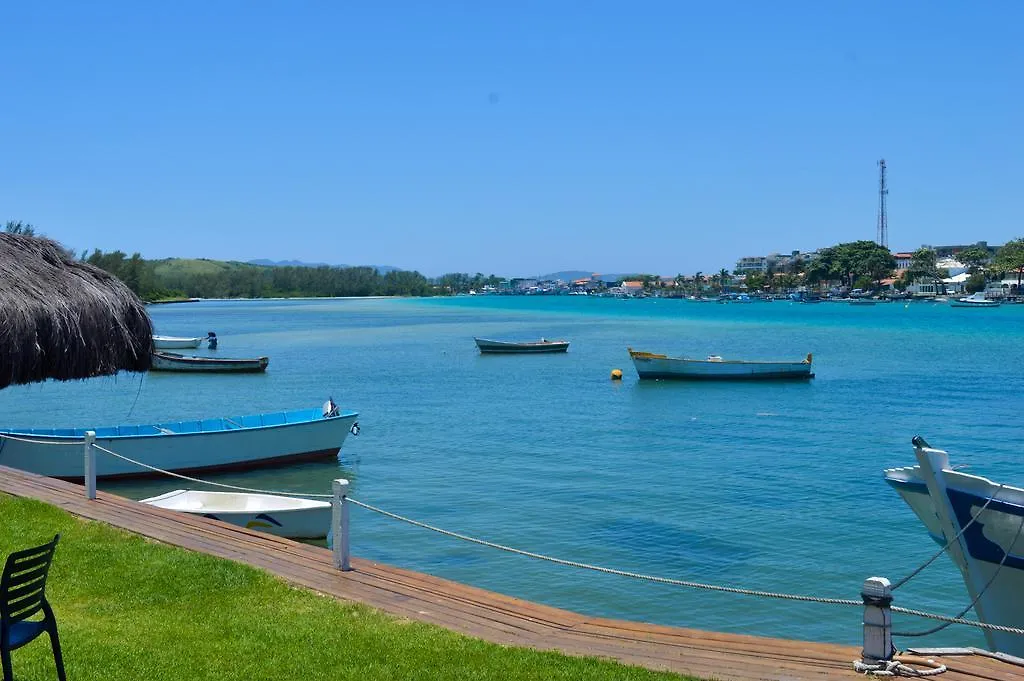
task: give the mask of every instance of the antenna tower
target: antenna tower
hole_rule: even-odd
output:
[[[881,246],[888,248],[888,231],[887,220],[886,199],[888,192],[886,181],[886,163],[884,159],[878,160],[879,172],[879,203],[877,223],[877,231],[876,242]]]

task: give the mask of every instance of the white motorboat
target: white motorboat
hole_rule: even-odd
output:
[[[886,480],[900,495],[922,522],[933,540],[944,547],[959,569],[979,620],[991,624],[1024,629],[1024,489],[994,482],[986,478],[954,470],[945,451],[932,448],[919,436],[913,440],[918,466],[888,469],[884,472]],[[985,629],[984,633],[991,650],[1024,658],[1024,636]]]
[[[198,348],[200,344],[206,338],[202,337],[183,337],[163,336],[153,335],[153,347],[158,350],[191,349]]]
[[[1000,301],[996,300],[986,299],[984,292],[977,292],[969,296],[956,299],[950,299],[948,304],[952,307],[971,307],[988,308],[1000,306]]]
[[[202,516],[283,537],[299,539],[314,539],[326,537],[331,524],[332,510],[330,502],[296,497],[257,493],[204,491],[179,489],[157,496],[141,500],[142,503],[166,509]]]

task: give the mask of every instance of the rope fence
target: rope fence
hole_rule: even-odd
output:
[[[763,598],[863,608],[867,599],[859,600],[770,591],[715,584],[645,574],[560,558],[509,546],[445,529],[391,512],[347,496],[347,492],[327,494],[284,492],[213,482],[165,470],[130,458],[88,440],[62,442],[42,441],[2,434],[0,438],[36,444],[70,445],[94,449],[151,472],[199,484],[236,491],[298,497],[341,499],[341,510],[336,516],[344,515],[344,550],[346,556],[348,551],[347,512],[344,508],[345,501],[385,517],[462,541],[554,564],[654,583]],[[891,612],[941,622],[1018,635],[1024,635],[1024,629],[986,623],[961,617],[970,607],[954,617],[886,604]],[[981,514],[996,497],[992,495],[956,536],[946,544],[938,554],[932,556],[919,567],[897,582],[892,590],[899,588],[922,571],[948,549]],[[348,490],[346,481],[341,489]]]

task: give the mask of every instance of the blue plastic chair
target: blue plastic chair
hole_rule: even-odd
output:
[[[60,536],[58,533],[52,541],[44,545],[12,553],[7,558],[0,581],[0,657],[2,661],[3,681],[14,681],[11,659],[12,651],[30,642],[45,632],[50,638],[59,681],[66,681],[55,616],[45,596],[45,587],[48,571]],[[44,617],[38,620],[28,620],[41,611]]]

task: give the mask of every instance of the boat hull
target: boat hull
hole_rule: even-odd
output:
[[[218,358],[191,356],[162,352],[152,352],[151,357],[151,371],[230,373],[256,373],[263,372],[267,369],[269,362],[269,357],[247,358]]]
[[[142,503],[170,510],[213,519],[281,537],[296,539],[317,539],[326,537],[332,520],[332,508],[330,502],[299,499],[269,494],[176,490],[159,496],[141,500]]]
[[[554,341],[524,342],[520,343],[503,341],[498,341],[476,338],[475,341],[482,354],[527,354],[556,353],[567,352],[569,341]]]
[[[698,360],[670,357],[648,353],[630,351],[631,357],[639,377],[643,379],[686,380],[796,380],[813,378],[811,361],[791,362],[755,362],[716,360]]]
[[[193,338],[158,336],[153,336],[153,347],[158,350],[177,349],[191,349],[198,348],[204,338],[199,337]]]
[[[243,470],[289,462],[335,457],[357,417],[357,413],[349,411],[330,418],[323,418],[319,409],[261,414],[226,419],[222,418],[151,425],[96,428],[96,444],[123,456],[162,470],[184,473]],[[0,442],[0,464],[47,476],[79,481],[84,477],[84,449],[78,446],[51,446],[57,444],[71,445],[82,440],[85,429],[26,429],[14,431],[5,430],[0,433],[34,441],[28,442],[3,438]],[[97,476],[103,478],[150,477],[162,475],[97,450],[96,457]]]
[[[896,490],[925,526],[932,539],[943,547],[948,543],[947,535],[958,538],[948,552],[963,576],[970,598],[978,598],[975,608],[980,619],[986,623],[1021,628],[1024,624],[1024,490],[994,483],[986,478],[950,470],[947,463],[935,472],[940,482],[934,489],[942,491],[938,506],[920,466],[885,470],[885,481]],[[994,650],[1024,658],[1024,637],[1002,632],[985,630],[988,645]]]

